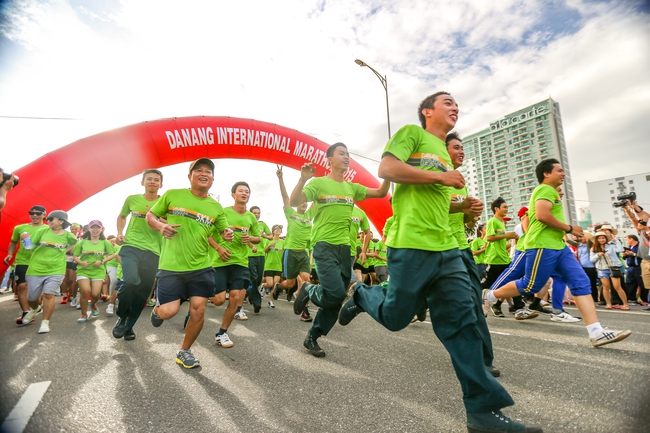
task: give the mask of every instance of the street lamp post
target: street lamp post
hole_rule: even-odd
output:
[[[373,68],[361,60],[357,59],[356,58],[355,63],[362,67],[367,67],[377,76],[381,83],[385,91],[386,101],[387,118],[388,138],[391,138],[390,122],[389,103],[388,96],[387,77],[382,75],[377,71]]]

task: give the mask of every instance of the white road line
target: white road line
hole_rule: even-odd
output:
[[[488,331],[492,334],[503,335],[509,336],[513,334],[503,332],[493,331]]]
[[[38,406],[43,396],[51,384],[51,380],[45,382],[35,383],[30,385],[11,412],[9,414],[0,427],[0,432],[15,433],[20,433],[24,431],[31,417]]]

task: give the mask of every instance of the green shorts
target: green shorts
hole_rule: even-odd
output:
[[[301,272],[310,273],[311,269],[309,255],[306,251],[301,251],[285,250],[283,256],[283,269],[285,278],[290,279],[296,278]]]

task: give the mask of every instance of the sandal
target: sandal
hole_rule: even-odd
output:
[[[630,308],[629,306],[621,306],[620,309],[623,310],[627,311],[631,309]]]
[[[621,306],[619,305],[613,305],[612,308],[615,309],[621,309]],[[629,310],[629,307],[628,308]]]
[[[605,305],[605,309],[611,310],[612,308],[612,306],[610,305],[606,306]]]

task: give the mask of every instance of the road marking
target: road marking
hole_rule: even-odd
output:
[[[51,384],[51,380],[45,382],[35,383],[30,385],[11,412],[9,414],[0,427],[0,432],[16,433],[20,433],[24,431],[31,417],[38,406],[43,396]]]
[[[488,331],[492,334],[503,335],[509,336],[513,334],[503,332],[493,331]]]

